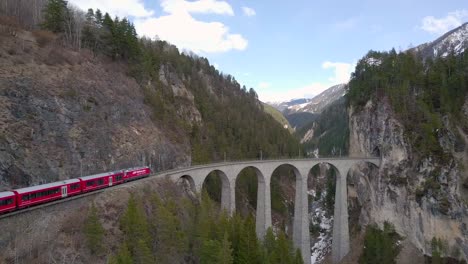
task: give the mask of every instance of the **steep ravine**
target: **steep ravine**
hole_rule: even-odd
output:
[[[361,109],[357,110],[351,106],[349,113],[350,141],[349,156],[367,156],[375,154],[381,154],[382,162],[380,169],[373,169],[371,174],[355,172],[350,174],[348,182],[357,197],[358,204],[361,208],[358,218],[359,225],[363,226],[370,223],[376,223],[381,226],[387,221],[393,224],[397,232],[424,254],[431,255],[431,241],[434,237],[442,239],[448,246],[445,254],[456,258],[463,257],[468,258],[468,202],[466,198],[467,189],[462,186],[464,161],[468,155],[466,147],[464,151],[455,153],[456,143],[447,117],[444,125],[447,130],[439,135],[439,143],[445,151],[458,158],[451,158],[446,162],[440,162],[433,157],[422,159],[418,158],[405,136],[405,129],[397,119],[387,99],[376,102],[370,101]],[[434,177],[438,191],[424,188]],[[468,114],[464,112],[464,118],[468,118]]]

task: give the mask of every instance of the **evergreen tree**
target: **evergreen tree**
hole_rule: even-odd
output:
[[[41,28],[51,31],[55,33],[59,33],[64,32],[64,25],[67,13],[67,1],[61,0],[49,0],[44,10],[44,21]]]
[[[101,251],[102,247],[102,239],[105,231],[100,222],[97,214],[97,210],[93,203],[90,209],[88,215],[85,226],[85,232],[87,239],[87,243],[88,247],[91,251],[92,254],[96,254],[96,253]]]
[[[147,219],[141,208],[142,206],[135,198],[132,194],[128,202],[127,209],[121,219],[121,229],[123,232],[128,246],[131,253],[134,259],[137,253],[141,256],[140,252],[138,248],[144,245],[149,249],[150,240]]]
[[[371,226],[367,227],[365,236],[364,245],[364,250],[362,255],[359,260],[359,263],[363,264],[378,263],[387,264],[391,264],[395,263],[395,259],[398,254],[398,248],[395,242],[398,240],[398,236],[395,232],[393,226],[385,222],[384,226],[384,230],[380,230],[377,226]]]
[[[209,264],[216,264],[220,263],[220,259],[222,248],[221,244],[217,240],[213,240],[207,239],[209,240],[205,240],[202,242],[202,246],[200,254],[200,263]]]
[[[219,253],[219,262],[217,263],[224,264],[231,264],[233,263],[232,250],[230,241],[229,241],[227,232],[225,232],[221,245],[221,247]]]
[[[102,13],[100,10],[101,9],[96,9],[95,16],[95,20],[98,26],[101,26],[103,22],[103,18]]]
[[[134,250],[133,257],[134,263],[139,264],[151,264],[155,263],[155,261],[147,242],[143,239],[139,239]]]
[[[153,247],[157,262],[164,263],[178,263],[182,262],[184,257],[188,250],[188,243],[186,235],[183,231],[179,220],[176,214],[176,210],[174,204],[169,200],[165,205],[156,195],[153,200],[155,211],[151,222],[154,223],[152,227]]]
[[[131,254],[126,243],[124,241],[121,246],[117,255],[112,257],[110,261],[110,264],[132,264],[135,262],[133,262]]]

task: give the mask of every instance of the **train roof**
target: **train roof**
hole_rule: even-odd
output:
[[[140,166],[142,167],[138,167],[128,168],[124,170],[126,171],[130,171],[142,169],[146,169],[150,167],[147,166]]]
[[[46,189],[55,187],[59,187],[63,185],[75,183],[79,183],[81,181],[78,179],[70,179],[68,180],[67,180],[56,182],[45,184],[28,187],[19,189],[16,189],[15,191],[21,194]]]
[[[79,179],[84,180],[89,180],[103,177],[108,176],[110,176],[118,173],[122,173],[123,172],[119,170],[119,171],[108,172],[97,174],[81,177],[79,177]]]
[[[16,195],[15,194],[15,193],[10,191],[6,191],[4,192],[0,192],[0,198],[2,198],[12,196]]]

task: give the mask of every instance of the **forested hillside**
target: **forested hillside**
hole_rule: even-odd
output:
[[[309,155],[313,155],[317,154],[322,157],[327,156],[344,156],[348,155],[349,141],[349,131],[347,105],[346,99],[342,97],[326,107],[317,117],[296,132]]]
[[[280,231],[276,238],[270,228],[263,242],[258,239],[255,232],[255,222],[252,217],[242,218],[238,215],[231,217],[220,211],[208,197],[203,197],[201,204],[193,204],[187,197],[183,197],[183,193],[168,192],[169,188],[174,191],[178,188],[167,183],[165,192],[160,188],[158,193],[151,193],[147,191],[145,198],[131,196],[124,213],[120,216],[120,229],[122,234],[118,251],[110,259],[110,263],[202,263],[206,264],[257,263],[299,264],[303,262],[299,251],[295,250],[292,245]],[[102,229],[98,214],[93,206],[88,215],[87,224],[88,228],[87,239],[87,245],[91,252],[99,252],[100,244],[103,240],[104,231],[95,232]],[[145,208],[150,208],[150,213],[145,212]],[[99,254],[93,253],[94,257],[99,257]],[[94,230],[89,228],[95,226]]]
[[[84,175],[132,165],[149,164],[156,170],[214,161],[248,159],[267,158],[298,156],[300,143],[269,115],[265,113],[255,91],[239,84],[233,76],[218,71],[205,59],[193,54],[182,53],[168,42],[138,37],[133,24],[125,18],[112,17],[104,11],[88,9],[85,13],[61,0],[35,1],[30,6],[23,1],[6,0],[0,7],[2,44],[0,62],[8,72],[2,71],[1,100],[12,107],[3,109],[5,117],[0,125],[3,132],[0,142],[6,150],[0,160],[4,165],[0,167],[0,179],[3,188],[23,186],[78,176],[81,166]],[[43,126],[45,120],[63,120],[67,120],[54,126]],[[53,138],[58,144],[42,144],[47,138]],[[17,134],[15,127],[21,125],[25,134]],[[16,146],[28,151],[16,152]],[[112,140],[102,140],[105,134]],[[26,117],[32,117],[31,121],[25,122]],[[45,164],[41,159],[50,159]]]
[[[462,263],[467,254],[465,229],[468,200],[468,177],[466,169],[467,158],[468,104],[467,98],[468,84],[468,56],[466,52],[448,53],[443,56],[424,57],[414,49],[406,52],[379,52],[371,51],[359,61],[349,83],[348,99],[349,103],[350,155],[379,155],[383,159],[380,169],[368,176],[361,174],[351,177],[350,183],[357,187],[360,210],[359,223],[378,223],[381,227],[389,219],[399,233],[403,235],[427,256],[432,256],[432,263],[441,263],[441,255],[454,258],[453,263]],[[365,244],[372,240],[371,236],[366,236]],[[365,253],[361,260],[368,259],[369,255]],[[441,254],[440,244],[444,245]],[[414,214],[405,212],[419,212]]]
[[[164,41],[139,38],[131,21],[125,18],[113,17],[104,11],[88,9],[85,13],[61,0],[35,1],[30,6],[24,1],[7,1],[0,5],[0,66],[0,96],[0,100],[6,107],[0,110],[0,157],[0,191],[70,178],[143,164],[151,166],[154,171],[218,161],[286,157],[296,157],[301,151],[300,143],[270,115],[266,113],[254,90],[240,85],[233,76],[219,72],[207,60],[192,53],[182,53],[174,46]],[[225,263],[254,256],[261,264],[266,257],[273,263],[293,262],[296,256],[285,236],[279,237],[282,249],[276,249],[275,242],[265,246],[249,244],[258,238],[253,235],[246,250],[230,236],[243,236],[252,225],[252,220],[234,218],[232,224],[219,234],[208,235],[207,239],[195,238],[186,230],[181,231],[181,236],[186,236],[187,250],[179,256],[191,263],[219,263],[219,256],[206,255],[220,246],[233,249],[232,254]],[[255,212],[257,176],[246,170],[239,178],[236,189],[239,211],[246,212],[245,218]],[[135,252],[130,244],[117,245],[122,251],[114,258],[119,264],[131,257],[138,263],[155,257],[159,241],[146,240],[144,235],[143,241],[131,240],[152,252]],[[212,199],[217,202],[221,190],[219,177],[210,177],[204,184]],[[218,224],[218,219],[210,212],[204,221],[210,221],[209,226]],[[275,190],[274,201],[280,204],[284,199],[280,189]],[[184,206],[176,209],[180,216],[195,208]],[[187,222],[187,228],[193,227],[196,222]],[[99,233],[99,228],[91,225],[90,229]],[[224,232],[230,232],[228,243]],[[173,263],[168,258],[161,263]],[[173,210],[172,203],[166,210]],[[230,252],[222,252],[226,258]],[[130,232],[123,227],[121,232]]]
[[[444,124],[450,120],[452,128],[461,127],[466,132],[468,128],[467,120],[461,119],[462,109],[468,89],[468,56],[466,52],[459,54],[451,54],[445,58],[438,57],[434,59],[428,58],[424,63],[419,54],[411,52],[402,52],[398,53],[393,50],[389,52],[378,52],[370,51],[357,65],[349,85],[349,103],[355,107],[361,108],[370,100],[380,100],[387,97],[399,119],[405,127],[408,139],[415,150],[419,159],[430,155],[437,157],[442,161],[447,161],[447,157],[439,143],[439,138],[445,133]],[[456,149],[464,149],[462,141],[457,140]],[[454,129],[455,136],[460,139],[459,133]]]

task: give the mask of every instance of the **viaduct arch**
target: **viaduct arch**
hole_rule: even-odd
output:
[[[334,262],[339,262],[350,250],[347,197],[347,176],[350,169],[359,163],[368,162],[380,168],[381,158],[320,158],[313,159],[270,160],[218,163],[187,168],[170,172],[165,174],[175,182],[185,181],[197,192],[201,192],[204,181],[211,172],[216,171],[222,180],[221,207],[231,213],[235,212],[235,188],[236,180],[242,170],[251,167],[256,171],[258,182],[256,220],[256,233],[259,238],[264,238],[267,228],[272,227],[270,183],[273,172],[282,165],[289,165],[293,168],[296,180],[296,187],[293,232],[293,242],[295,247],[301,250],[305,263],[310,263],[310,245],[308,211],[307,180],[310,170],[320,163],[328,163],[336,169],[336,184],[332,248],[332,258]]]

